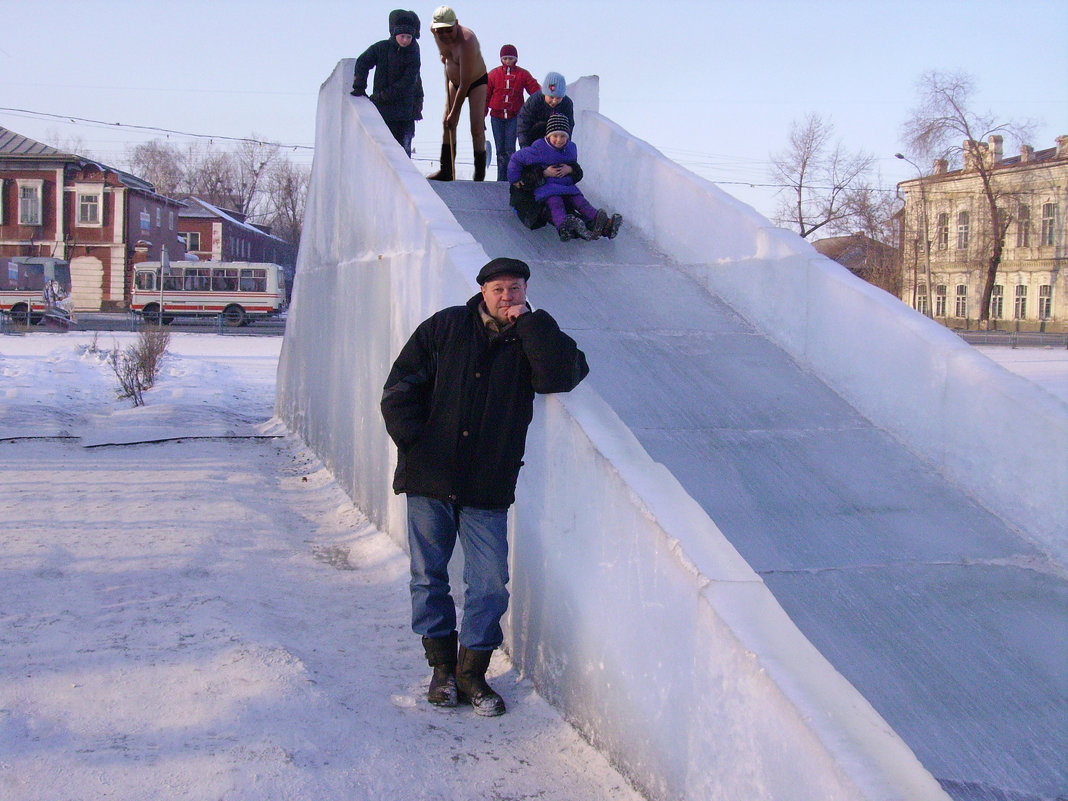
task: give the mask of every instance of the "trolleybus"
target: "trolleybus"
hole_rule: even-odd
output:
[[[164,271],[160,282],[161,266],[159,262],[142,262],[135,267],[131,304],[131,310],[142,315],[146,321],[168,323],[177,317],[213,317],[221,315],[222,321],[229,326],[247,325],[254,320],[279,315],[285,308],[285,280],[282,266],[270,263],[223,262],[172,262]]]

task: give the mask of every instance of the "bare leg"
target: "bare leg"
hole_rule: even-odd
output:
[[[487,86],[483,84],[469,91],[468,100],[471,131],[474,152],[485,152],[485,110],[487,90]]]

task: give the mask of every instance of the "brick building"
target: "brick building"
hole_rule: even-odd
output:
[[[157,194],[149,182],[86,157],[64,152],[0,127],[0,256],[38,256],[59,258],[70,262],[73,306],[80,311],[125,309],[129,302],[134,262],[150,258],[159,260],[164,246],[171,258],[181,259],[186,251],[178,235],[178,216],[183,206],[177,201]]]
[[[186,198],[179,214],[179,232],[188,253],[195,255],[202,260],[221,261],[265,262],[286,265],[295,264],[295,248],[285,241],[271,234],[267,229],[247,222],[245,216],[236,211],[223,209],[196,197]]]

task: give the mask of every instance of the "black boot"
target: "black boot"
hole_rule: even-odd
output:
[[[441,638],[422,637],[422,640],[427,660],[433,671],[427,697],[428,702],[436,706],[455,707],[458,702],[457,682],[455,676],[457,665],[457,634],[453,631],[449,636]]]
[[[486,170],[487,152],[485,151],[480,152],[476,151],[474,153],[474,181],[484,181]]]
[[[599,237],[604,233],[605,229],[609,222],[609,218],[607,213],[603,208],[598,210],[593,221],[588,223],[588,227],[595,236],[595,238]]]
[[[506,710],[505,704],[501,696],[491,689],[485,681],[485,676],[493,651],[469,650],[461,645],[459,649],[456,683],[461,698],[471,703],[475,713],[482,716],[498,716],[504,714]]]
[[[573,214],[568,214],[559,230],[561,240],[566,241],[569,239],[580,238],[587,241],[595,239],[594,233],[587,228],[585,221]]]
[[[621,214],[613,214],[611,218],[606,225],[602,233],[605,236],[610,239],[614,239],[617,235],[621,226],[623,218]]]
[[[454,168],[455,154],[449,143],[443,143],[441,151],[441,165],[438,171],[427,176],[428,180],[451,181],[454,179]]]

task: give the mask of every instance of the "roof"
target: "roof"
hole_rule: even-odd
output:
[[[156,192],[153,184],[146,180],[124,171],[110,166],[96,160],[60,150],[9,130],[0,125],[0,158],[5,158],[75,163],[80,166],[93,165],[103,171],[113,173],[124,186],[164,198]],[[165,198],[173,203],[177,201]]]
[[[83,160],[74,154],[66,153],[25,136],[18,134],[0,126],[0,155],[5,156],[56,159]]]
[[[288,244],[282,239],[265,231],[261,228],[239,219],[236,212],[228,212],[202,199],[192,196],[185,199],[186,210],[179,213],[179,217],[196,218],[218,218],[231,223],[236,226],[247,230],[259,236],[264,236],[284,244]]]
[[[851,235],[824,238],[813,242],[813,247],[821,254],[841,264],[854,271],[862,271],[871,267],[868,263],[869,258],[875,256],[885,256],[896,250],[890,246],[859,232]]]

